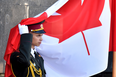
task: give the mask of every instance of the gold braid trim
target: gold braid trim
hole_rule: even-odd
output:
[[[42,77],[42,72],[40,68],[39,69],[38,71],[30,60],[30,69],[33,77],[35,77],[34,72],[35,71],[39,76],[40,74],[40,77]],[[34,68],[34,71],[33,70]]]
[[[13,71],[12,64],[11,65],[11,69],[14,76],[16,77]]]
[[[16,76],[13,71],[12,64],[11,65],[11,69],[14,76],[16,77]],[[29,66],[28,68],[28,72],[26,77],[30,76],[29,75]]]
[[[32,32],[35,31],[39,31],[44,29],[42,23],[40,26],[42,27],[39,29],[31,30]]]
[[[28,72],[26,77],[30,76],[29,75],[29,66],[28,68]]]
[[[35,76],[32,66],[30,64],[30,69],[32,76],[32,77],[36,77]]]

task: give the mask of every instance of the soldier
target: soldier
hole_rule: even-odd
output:
[[[39,23],[26,26],[25,25],[25,29],[24,29],[20,28],[21,27],[22,27],[24,26],[20,26],[20,25],[19,23],[19,29],[21,32],[21,29],[24,30],[27,30],[28,28],[29,32],[30,33],[24,31],[24,32],[22,31],[21,37],[20,39],[20,43],[19,50],[15,52],[15,51],[12,53],[10,59],[12,72],[15,77],[45,77],[46,72],[45,71],[44,66],[44,62],[43,58],[39,55],[40,54],[36,52],[35,46],[39,46],[41,44],[42,38],[43,33],[45,33],[43,26],[43,24],[41,24],[45,21],[43,21]]]

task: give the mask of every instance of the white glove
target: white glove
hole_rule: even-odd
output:
[[[24,25],[22,25],[18,24],[19,31],[20,35],[27,33],[29,33],[28,26]]]

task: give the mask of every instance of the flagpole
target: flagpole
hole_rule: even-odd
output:
[[[114,50],[113,55],[113,66],[112,73],[112,77],[116,77],[116,52]]]

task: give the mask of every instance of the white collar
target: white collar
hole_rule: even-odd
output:
[[[35,58],[35,56],[34,52],[36,52],[36,49],[32,49],[31,47],[31,53],[34,58]]]

